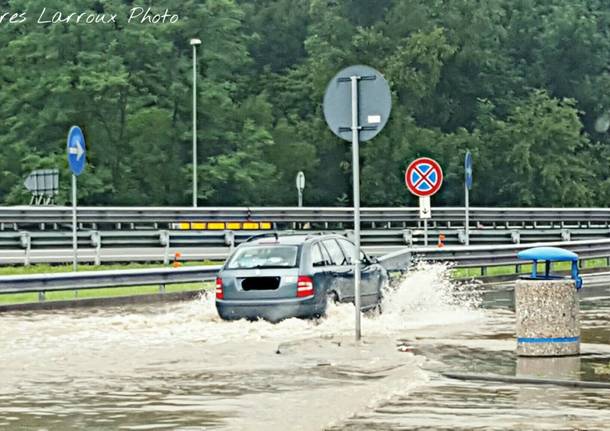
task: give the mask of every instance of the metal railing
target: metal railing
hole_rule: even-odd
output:
[[[513,265],[517,266],[528,262],[517,259],[517,253],[524,249],[540,246],[558,247],[573,251],[579,255],[580,262],[593,259],[606,258],[606,266],[610,266],[610,239],[561,242],[548,242],[511,245],[478,246],[458,247],[454,246],[442,247],[420,247],[408,248],[390,253],[380,258],[386,267],[393,269],[403,269],[417,261],[440,262],[452,262],[456,268],[480,267],[484,268],[496,266]]]
[[[98,231],[78,231],[79,261],[100,264],[104,262],[151,261],[167,263],[174,259],[175,253],[180,253],[181,260],[224,259],[233,248],[261,231],[182,231],[160,230]],[[70,231],[36,231],[0,232],[0,264],[58,263],[71,261],[72,257]],[[472,245],[511,244],[555,241],[590,240],[610,237],[610,228],[567,228],[545,229],[524,228],[520,229],[475,229],[471,231],[470,241]],[[406,246],[417,247],[423,245],[423,229],[366,229],[361,232],[361,242],[368,254],[381,255]],[[441,234],[445,237],[442,244],[448,246],[463,244],[465,240],[463,229],[437,229],[429,229],[430,244],[437,244]],[[349,237],[353,234],[351,230],[333,230]],[[317,231],[306,230],[302,233],[312,234]]]
[[[39,292],[39,299],[44,300],[44,292],[80,290],[103,288],[114,288],[132,286],[159,285],[162,293],[166,285],[184,283],[193,283],[213,280],[221,266],[194,266],[192,267],[120,270],[41,274],[6,276],[0,277],[0,294]]]
[[[109,225],[114,229],[123,228],[136,228],[140,226],[152,226],[159,229],[168,228],[174,223],[197,221],[266,221],[278,224],[296,223],[333,224],[350,224],[353,219],[353,209],[348,207],[145,207],[78,207],[79,224],[96,230]],[[478,225],[501,227],[547,226],[558,227],[568,226],[585,227],[595,226],[610,227],[610,208],[503,208],[471,207],[470,217],[473,228]],[[0,207],[0,229],[18,229],[22,226],[38,227],[41,229],[54,228],[71,222],[71,207],[49,207],[15,206],[13,207]],[[420,226],[418,207],[366,207],[361,209],[361,219],[363,224],[381,228],[395,226]],[[464,207],[435,207],[432,211],[431,227],[464,226]]]
[[[39,299],[44,299],[44,292],[132,286],[157,285],[163,287],[168,284],[202,282],[208,280],[213,280],[221,266],[194,266],[192,267],[80,272],[7,276],[0,277],[0,294],[39,292]],[[607,259],[606,263],[610,265],[610,239],[600,240],[514,245],[445,247],[441,248],[429,247],[403,248],[395,252],[387,254],[378,259],[390,271],[406,270],[418,261],[453,262],[457,268],[482,267],[505,265],[519,265],[525,263],[517,259],[517,253],[524,248],[541,245],[561,247],[578,253],[581,261],[602,258]]]

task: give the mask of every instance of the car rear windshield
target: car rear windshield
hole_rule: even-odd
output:
[[[279,245],[261,245],[245,247],[237,250],[235,254],[231,259],[227,266],[228,269],[266,268],[283,268],[296,267],[298,248],[297,246]]]

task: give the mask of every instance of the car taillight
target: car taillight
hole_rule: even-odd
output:
[[[297,297],[305,297],[314,295],[313,279],[308,276],[299,276],[297,283]]]
[[[224,297],[223,290],[222,279],[219,277],[217,277],[216,280],[216,299],[223,299]]]

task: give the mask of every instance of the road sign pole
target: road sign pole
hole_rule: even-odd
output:
[[[351,127],[352,131],[352,160],[353,182],[354,228],[355,255],[354,258],[354,283],[355,305],[355,333],[356,341],[361,340],[361,320],[360,273],[360,201],[359,178],[359,135],[358,112],[358,76],[351,76],[351,99],[352,123]]]
[[[362,65],[354,65],[343,69],[332,78],[325,91],[323,106],[325,120],[332,132],[342,139],[352,142],[353,200],[354,226],[354,252],[353,261],[355,317],[355,329],[356,341],[361,340],[361,294],[360,289],[361,271],[360,228],[359,141],[365,142],[372,139],[383,129],[387,122],[391,111],[391,94],[389,85],[381,73],[370,67]]]
[[[296,186],[298,194],[298,207],[302,207],[303,203],[303,193],[305,186],[305,177],[304,172],[300,171],[297,173],[296,180]]]
[[[72,126],[68,134],[67,145],[67,155],[69,167],[72,172],[72,213],[73,257],[73,270],[76,271],[78,263],[77,238],[77,176],[81,174],[86,164],[86,150],[85,139],[81,129],[77,126]]]
[[[469,191],[467,186],[465,183],[465,243],[467,247],[469,244]]]
[[[465,244],[468,246],[470,243],[469,234],[470,236],[469,221],[469,191],[472,186],[472,156],[471,152],[467,150],[465,155],[464,162],[464,169],[465,177],[464,175],[465,191]]]
[[[424,245],[427,246],[428,246],[428,226],[427,219],[424,219]]]
[[[77,271],[77,261],[78,257],[77,246],[77,193],[77,180],[76,175],[72,174],[72,230],[73,254],[73,271]]]
[[[193,117],[192,121],[193,125],[193,142],[192,146],[193,158],[193,178],[192,182],[193,190],[193,198],[192,203],[193,207],[197,207],[197,138],[197,111],[196,113],[197,105],[197,86],[196,79],[197,81],[196,66],[196,45],[193,45],[193,82],[192,95],[193,107],[192,109]]]

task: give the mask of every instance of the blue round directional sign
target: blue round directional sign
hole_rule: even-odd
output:
[[[473,176],[472,173],[472,156],[470,151],[467,151],[465,157],[464,165],[465,171],[465,181],[466,187],[467,187],[469,191],[472,187]]]
[[[79,126],[72,126],[69,132],[67,140],[67,153],[68,161],[71,171],[77,176],[81,174],[85,166],[86,160],[86,149],[84,136]]]

